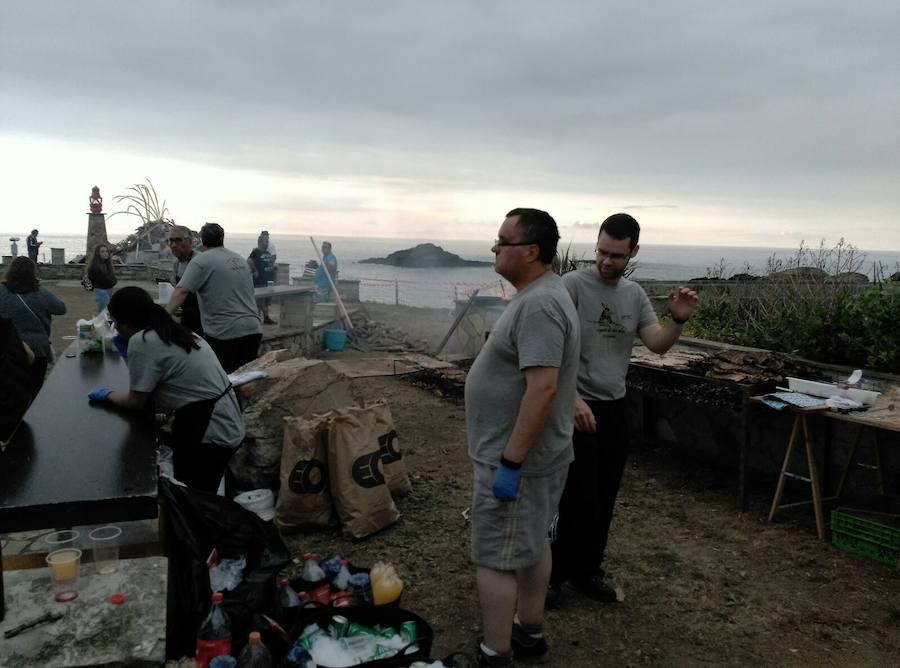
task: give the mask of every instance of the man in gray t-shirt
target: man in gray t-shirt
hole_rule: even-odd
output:
[[[201,239],[206,251],[197,255],[192,259],[177,286],[166,308],[172,315],[181,306],[189,293],[195,293],[199,296],[200,313],[205,338],[215,352],[226,372],[230,373],[244,364],[256,358],[262,335],[262,329],[254,297],[252,275],[246,261],[236,253],[223,247],[224,231],[217,223],[207,223],[201,230]]]
[[[571,440],[579,337],[576,311],[559,277],[551,271],[559,236],[554,219],[545,212],[532,209],[514,209],[507,214],[493,248],[496,271],[513,284],[517,292],[496,324],[470,370],[466,379],[465,398],[469,453],[473,463],[472,534],[472,558],[476,565],[484,638],[478,649],[480,665],[501,666],[511,664],[512,656],[525,659],[543,658],[549,650],[541,632],[544,600],[550,572],[550,550],[546,532],[563,490],[567,466],[572,459]]]
[[[697,303],[696,293],[683,287],[669,298],[670,321],[663,326],[659,322],[643,289],[623,276],[629,260],[637,254],[640,228],[636,220],[628,214],[614,214],[601,224],[596,251],[596,263],[589,268],[568,273],[562,279],[578,311],[581,339],[578,391],[575,403],[574,461],[571,466],[554,528],[553,567],[548,594],[548,605],[559,605],[563,583],[569,581],[574,589],[592,599],[609,602],[616,601],[616,592],[601,568],[615,501],[626,461],[629,436],[629,416],[625,396],[627,371],[635,338],[639,337],[650,350],[662,354],[674,344]]]

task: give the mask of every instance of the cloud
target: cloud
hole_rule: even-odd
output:
[[[759,219],[833,228],[851,217],[866,221],[871,232],[894,221],[898,209],[900,74],[900,6],[895,3],[791,2],[665,4],[573,2],[560,7],[540,2],[377,3],[273,2],[260,6],[204,0],[154,2],[152,7],[99,1],[77,3],[8,0],[0,4],[0,105],[5,133],[90,143],[110,154],[151,155],[228,170],[247,170],[281,179],[380,184],[392,193],[540,192],[602,197],[605,202],[675,201],[685,216],[715,209],[736,220]],[[327,196],[321,203],[293,201],[289,207],[341,206]],[[629,206],[663,214],[672,204]]]

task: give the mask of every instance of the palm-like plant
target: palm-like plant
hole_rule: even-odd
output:
[[[141,224],[134,233],[115,245],[115,253],[122,253],[133,248],[140,250],[140,240],[146,240],[149,246],[153,236],[164,233],[166,229],[174,224],[174,220],[168,217],[169,212],[166,206],[165,199],[161,202],[149,177],[146,184],[139,183],[129,187],[126,194],[114,196],[113,201],[127,203],[126,209],[112,213],[109,218],[121,214],[136,216],[141,220]]]

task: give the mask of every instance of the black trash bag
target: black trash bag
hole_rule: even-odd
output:
[[[223,607],[232,622],[232,650],[235,656],[246,643],[250,632],[257,630],[269,635],[260,622],[260,614],[275,618],[280,617],[276,580],[278,574],[290,561],[290,555],[275,527],[229,499],[191,488],[185,488],[162,477],[159,482],[159,498],[165,514],[165,539],[168,555],[168,601],[166,658],[171,659],[195,655],[196,634],[211,603],[211,592],[206,561],[213,548],[217,549],[219,559],[247,557],[243,581],[232,591],[223,592]]]

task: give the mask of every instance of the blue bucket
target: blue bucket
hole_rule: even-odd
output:
[[[326,350],[333,351],[343,351],[346,341],[346,331],[341,329],[326,329],[324,332],[324,346]]]

